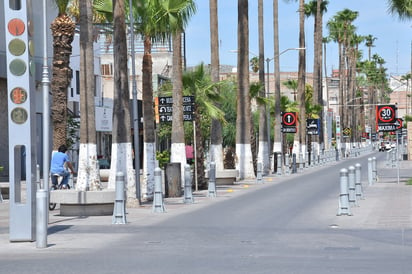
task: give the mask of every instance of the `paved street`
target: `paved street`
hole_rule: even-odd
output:
[[[146,204],[139,208],[127,208],[127,225],[112,225],[112,216],[90,217],[61,217],[58,210],[50,213],[48,248],[37,249],[35,242],[10,243],[8,232],[8,200],[0,204],[0,269],[6,273],[313,273],[411,273],[412,265],[412,186],[405,185],[405,181],[412,177],[412,162],[402,161],[399,169],[386,166],[384,152],[377,152],[323,166],[305,169],[301,173],[279,177],[272,175],[264,178],[264,184],[257,184],[253,181],[243,181],[231,186],[218,186],[217,198],[208,198],[206,191],[194,192],[195,204],[184,204],[182,198],[165,198],[166,213],[152,213],[151,204]],[[339,193],[339,170],[355,163],[362,164],[362,181],[365,199],[359,201],[359,206],[350,208],[354,216],[337,216]],[[367,180],[367,158],[375,155],[378,160],[378,182],[369,187]]]

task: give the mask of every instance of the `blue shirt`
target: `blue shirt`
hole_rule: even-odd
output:
[[[55,152],[52,157],[50,169],[51,174],[52,173],[59,173],[59,174],[65,171],[64,166],[65,162],[69,162],[70,161],[69,157],[66,153],[60,152]]]

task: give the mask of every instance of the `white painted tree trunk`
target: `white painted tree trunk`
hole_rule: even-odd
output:
[[[210,148],[210,154],[214,156],[212,157],[216,165],[216,170],[219,171],[223,170],[224,168],[224,160],[223,149],[222,144],[218,145],[211,145]]]
[[[84,191],[89,190],[101,190],[102,188],[100,181],[99,170],[97,155],[96,144],[79,144],[79,154],[78,173],[76,186],[76,190]]]
[[[142,198],[148,199],[152,199],[153,198],[155,178],[154,175],[154,171],[156,167],[156,156],[155,158],[156,152],[155,143],[144,143],[143,148],[144,153],[143,166],[143,180],[141,190],[141,194]]]
[[[131,143],[112,143],[112,155],[110,172],[108,186],[109,189],[115,189],[116,173],[121,172],[124,174],[125,185],[127,189],[126,193],[127,203],[128,206],[135,206],[139,203],[136,197],[136,190],[135,171],[133,165],[132,151],[132,147]]]
[[[173,163],[181,163],[181,184],[183,188],[184,186],[184,169],[187,162],[186,161],[185,143],[172,143],[171,148],[171,157],[170,162]]]
[[[254,170],[253,165],[253,160],[251,149],[251,145],[249,144],[236,144],[236,168],[239,172],[239,179],[251,179],[255,178]]]
[[[269,153],[268,142],[266,141],[259,141],[259,149],[257,159],[258,157],[258,163],[262,163],[262,171],[264,175],[270,174],[269,173],[271,169],[270,164],[270,157]]]

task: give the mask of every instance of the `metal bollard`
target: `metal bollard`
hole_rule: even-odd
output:
[[[373,173],[372,162],[372,158],[368,158],[368,185],[371,186],[373,185]]]
[[[262,179],[262,164],[263,163],[259,162],[257,164],[257,170],[256,183],[259,184],[263,182]]]
[[[184,197],[184,203],[193,203],[194,201],[192,193],[192,181],[191,170],[190,165],[186,164],[185,167],[185,178]]]
[[[36,192],[36,248],[46,248],[47,246],[47,238],[48,216],[48,190],[44,189],[38,189]]]
[[[356,202],[355,183],[355,168],[354,166],[350,166],[348,169],[348,180],[349,198],[349,204],[350,206],[354,206],[357,205]]]
[[[216,197],[216,166],[215,162],[211,162],[210,164],[209,175],[208,192],[208,197]]]
[[[349,203],[348,182],[348,170],[344,168],[340,170],[340,189],[339,206],[337,216],[346,215],[350,216],[352,215],[350,209]]]
[[[294,152],[292,155],[292,174],[297,173],[296,157],[296,155]]]
[[[112,224],[125,224],[126,222],[125,205],[125,189],[124,176],[123,172],[117,172],[116,174],[115,191],[115,201],[112,220]]]
[[[161,173],[161,169],[158,167],[156,167],[154,173],[155,180],[154,193],[154,198],[153,203],[152,212],[158,213],[162,213],[165,212],[165,207],[163,201],[162,182]]]
[[[372,177],[374,182],[377,182],[378,181],[377,170],[377,166],[376,157],[372,157],[372,175],[373,175]]]
[[[357,206],[360,199],[364,199],[363,193],[363,189],[361,181],[361,164],[357,163],[356,165],[355,163],[355,190],[356,202]]]
[[[280,152],[277,156],[277,175],[280,176],[282,175],[282,155]]]

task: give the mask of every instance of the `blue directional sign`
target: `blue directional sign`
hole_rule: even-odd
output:
[[[173,102],[173,98],[171,97],[159,97],[159,106],[158,104],[159,120],[161,122],[172,122]],[[195,100],[194,96],[183,96],[183,121],[193,121],[194,117],[193,113],[194,115],[195,105],[194,107]]]

